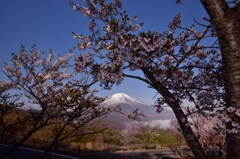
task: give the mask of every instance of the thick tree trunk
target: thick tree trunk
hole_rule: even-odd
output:
[[[226,106],[231,107],[240,108],[240,4],[236,4],[235,8],[230,8],[227,3],[223,0],[201,0],[201,1],[207,12],[210,18],[211,25],[213,25],[217,32],[220,45],[221,55],[222,53],[223,70],[225,86],[226,98]],[[235,134],[231,134],[227,133],[226,138],[226,150],[228,159],[235,159],[240,158],[240,150],[239,152],[240,144],[240,133]],[[230,123],[227,127],[230,128]]]
[[[198,139],[195,135],[190,126],[189,123],[188,123],[183,111],[180,106],[181,105],[177,105],[179,104],[171,106],[175,114],[181,129],[184,137],[188,145],[191,149],[196,159],[207,159],[207,157]]]
[[[141,69],[151,82],[152,84],[151,86],[159,92],[167,101],[168,105],[172,108],[177,119],[181,129],[184,137],[188,145],[191,149],[196,159],[206,159],[208,158],[205,153],[200,143],[199,142],[198,137],[196,137],[189,124],[187,121],[187,118],[182,109],[178,101],[174,101],[171,99],[174,99],[173,95],[169,92],[167,88],[164,87],[161,83],[157,81],[153,75],[153,73],[148,71],[147,69]]]

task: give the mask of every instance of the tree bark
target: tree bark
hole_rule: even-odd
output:
[[[202,4],[206,10],[210,18],[210,21],[214,28],[216,29],[218,37],[222,56],[223,72],[225,85],[226,107],[231,107],[240,108],[240,4],[238,3],[232,8],[230,8],[225,0],[201,0]],[[235,134],[231,133],[226,133],[226,145],[227,159],[233,159],[240,158],[240,150],[239,152],[240,144],[240,133]],[[231,124],[227,124],[227,128],[231,128]]]
[[[151,82],[152,84],[151,86],[155,89],[166,99],[168,104],[172,109],[178,121],[180,127],[182,131],[183,135],[185,139],[192,151],[196,159],[206,159],[208,158],[199,142],[198,137],[196,137],[189,124],[187,121],[187,118],[182,109],[178,100],[171,100],[175,98],[174,97],[168,89],[164,87],[161,83],[156,80],[152,72],[151,72],[146,69],[141,69]]]

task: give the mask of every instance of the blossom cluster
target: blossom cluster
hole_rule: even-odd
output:
[[[225,111],[219,112],[218,111],[217,115],[219,119],[222,123],[223,124],[219,125],[219,129],[220,127],[222,130],[225,125],[225,123],[230,123],[230,124],[227,129],[223,129],[225,130],[229,133],[236,133],[240,132],[240,122],[239,124],[240,118],[240,110],[239,108],[237,109],[233,107],[227,107]]]
[[[116,1],[113,3],[99,2],[99,9],[97,9],[97,5],[90,1],[87,1],[87,6],[91,13],[91,19],[94,19],[89,26],[90,31],[94,33],[92,38],[78,38],[80,40],[78,47],[80,50],[91,49],[99,55],[100,59],[104,58],[106,60],[101,64],[95,64],[93,60],[83,54],[79,54],[80,61],[78,57],[74,68],[78,71],[92,74],[95,79],[100,81],[103,85],[107,85],[109,82],[120,83],[124,77],[123,69],[130,69],[131,71],[140,70],[143,68],[149,68],[155,78],[173,92],[175,99],[184,97],[198,93],[199,97],[203,94],[207,95],[214,91],[215,92],[219,90],[221,86],[211,86],[211,82],[212,77],[206,76],[210,72],[216,74],[220,74],[219,70],[221,67],[219,53],[214,50],[207,50],[199,43],[202,39],[210,37],[212,32],[212,28],[206,28],[201,32],[196,32],[193,25],[189,28],[183,28],[181,22],[182,15],[179,13],[169,25],[169,30],[162,33],[149,31],[147,32],[142,32],[137,35],[133,34],[136,29],[134,28],[140,29],[141,24],[136,24],[136,16],[131,19],[128,16],[125,11],[122,11],[121,5],[115,5]],[[184,88],[191,88],[189,87],[200,88],[204,88],[209,91],[199,91],[192,89],[189,91],[178,91]],[[96,22],[100,19],[105,24],[102,28],[95,28]],[[213,82],[220,83],[218,80],[222,80],[219,75]],[[109,10],[114,11],[114,19],[112,14],[107,12]],[[175,38],[175,33],[181,31]],[[74,38],[78,37],[78,35],[74,33]],[[194,73],[197,68],[198,70],[198,74]],[[85,11],[77,10],[80,11],[85,15]],[[187,98],[192,101],[192,97]],[[212,101],[212,105],[217,103]],[[117,19],[117,15],[119,15],[119,19]],[[207,73],[205,68],[208,68]],[[219,101],[217,99],[213,101]]]
[[[89,29],[93,35],[84,37],[73,32],[74,38],[79,39],[78,48],[80,53],[75,62],[75,71],[84,73],[91,74],[93,78],[101,83],[105,88],[109,88],[109,84],[115,83],[119,84],[127,77],[138,79],[145,82],[159,92],[160,96],[155,103],[160,113],[162,106],[168,105],[175,109],[175,103],[181,105],[186,100],[194,105],[198,112],[208,111],[212,111],[216,108],[224,108],[225,106],[222,69],[220,53],[218,51],[218,44],[214,42],[208,46],[201,44],[203,40],[210,37],[212,38],[216,37],[216,32],[212,27],[208,26],[204,27],[202,31],[196,31],[194,25],[187,27],[182,27],[182,14],[177,14],[168,26],[168,30],[161,32],[153,31],[139,32],[143,24],[136,21],[137,17],[130,18],[126,12],[122,8],[121,0],[115,0],[114,2],[98,1],[93,2],[88,0],[85,7],[80,7],[74,3],[71,3],[75,10],[81,12],[84,16],[88,17],[92,20],[89,25]],[[135,71],[139,70],[143,72],[144,77],[135,76],[131,74],[127,74],[125,70]],[[222,118],[226,121],[230,120],[226,114],[222,114]],[[236,114],[240,110],[235,110]],[[84,53],[87,49],[88,53]],[[88,50],[92,50],[91,54]],[[175,1],[179,3],[182,1]],[[161,90],[168,90],[164,92]]]
[[[11,89],[12,85],[11,83],[7,83],[2,81],[0,81],[0,95],[1,95],[8,90]]]
[[[0,80],[0,93],[5,92],[9,89],[19,89],[19,94],[23,94],[28,100],[28,102],[39,106],[39,108],[51,118],[58,116],[70,119],[80,118],[83,123],[87,122],[102,115],[106,114],[112,111],[120,111],[119,107],[103,108],[99,109],[99,105],[104,101],[104,98],[96,97],[95,95],[98,91],[89,89],[92,83],[89,80],[84,73],[83,77],[77,80],[75,75],[79,75],[69,62],[73,57],[73,52],[70,51],[66,56],[61,56],[55,57],[54,53],[51,50],[47,57],[43,57],[43,51],[36,50],[35,45],[28,53],[22,45],[22,47],[19,54],[12,53],[11,65],[7,63],[4,64],[4,72],[10,81],[9,83],[1,82]],[[91,53],[87,53],[82,59],[79,55],[76,59],[77,60],[89,59],[85,63],[93,63],[93,57]]]

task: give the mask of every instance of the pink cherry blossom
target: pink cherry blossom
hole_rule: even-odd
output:
[[[240,108],[236,109],[235,115],[236,114],[239,118],[240,116]]]
[[[223,114],[221,115],[222,119],[226,122],[232,121],[230,117],[225,113],[226,114]]]
[[[95,27],[89,28],[93,34],[92,38],[88,41],[84,38],[79,40],[80,48],[80,52],[78,57],[75,62],[75,68],[76,72],[86,73],[91,74],[95,81],[99,81],[101,86],[108,90],[115,84],[120,84],[126,78],[136,79],[146,83],[151,88],[155,89],[158,93],[156,108],[160,111],[163,106],[170,106],[175,111],[181,112],[184,116],[177,116],[178,120],[188,124],[188,113],[185,113],[181,106],[184,102],[188,101],[197,109],[196,112],[204,114],[208,111],[214,111],[220,108],[225,108],[223,75],[222,74],[221,56],[218,51],[219,47],[217,43],[207,44],[202,41],[213,36],[214,28],[207,26],[202,26],[201,31],[196,31],[194,25],[187,27],[182,25],[182,14],[177,14],[170,23],[165,31],[137,31],[142,28],[143,24],[136,21],[136,17],[131,18],[117,1],[111,2],[102,1],[97,4],[94,10],[90,8],[93,2],[89,1],[85,5],[90,10],[91,16],[87,16],[101,27]],[[84,54],[86,49],[92,52],[94,59],[90,61]],[[224,123],[232,120],[227,114],[222,114],[221,117]],[[86,11],[80,10],[86,17]],[[91,46],[87,47],[87,42],[91,42]],[[134,74],[141,72],[141,76]],[[187,124],[181,124],[182,128]]]
[[[227,129],[227,132],[230,133],[239,133],[239,130],[235,128],[231,129]]]
[[[234,127],[238,127],[239,125],[240,124],[234,121],[232,123],[233,128]]]
[[[231,113],[235,111],[235,108],[233,107],[228,107],[227,110],[230,114]]]

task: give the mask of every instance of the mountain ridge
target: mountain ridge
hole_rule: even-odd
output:
[[[137,99],[135,99],[128,95],[124,93],[115,93],[104,101],[101,105],[101,106],[106,107],[113,107],[119,105],[123,113],[127,115],[132,113],[134,110],[138,109],[138,112],[142,112],[147,117],[139,117],[140,119],[145,121],[166,120],[175,119],[175,116],[172,110],[164,109],[161,113],[157,113],[157,108],[152,105],[141,101]],[[120,113],[114,112],[110,112],[105,119],[106,121],[126,125],[136,120],[130,119]]]
[[[141,104],[144,105],[151,106],[150,104],[143,102],[139,100],[135,99],[124,93],[116,93],[114,94],[105,101],[103,103],[104,105],[108,104],[108,105],[110,104],[111,105],[115,103],[123,103],[135,105]]]

